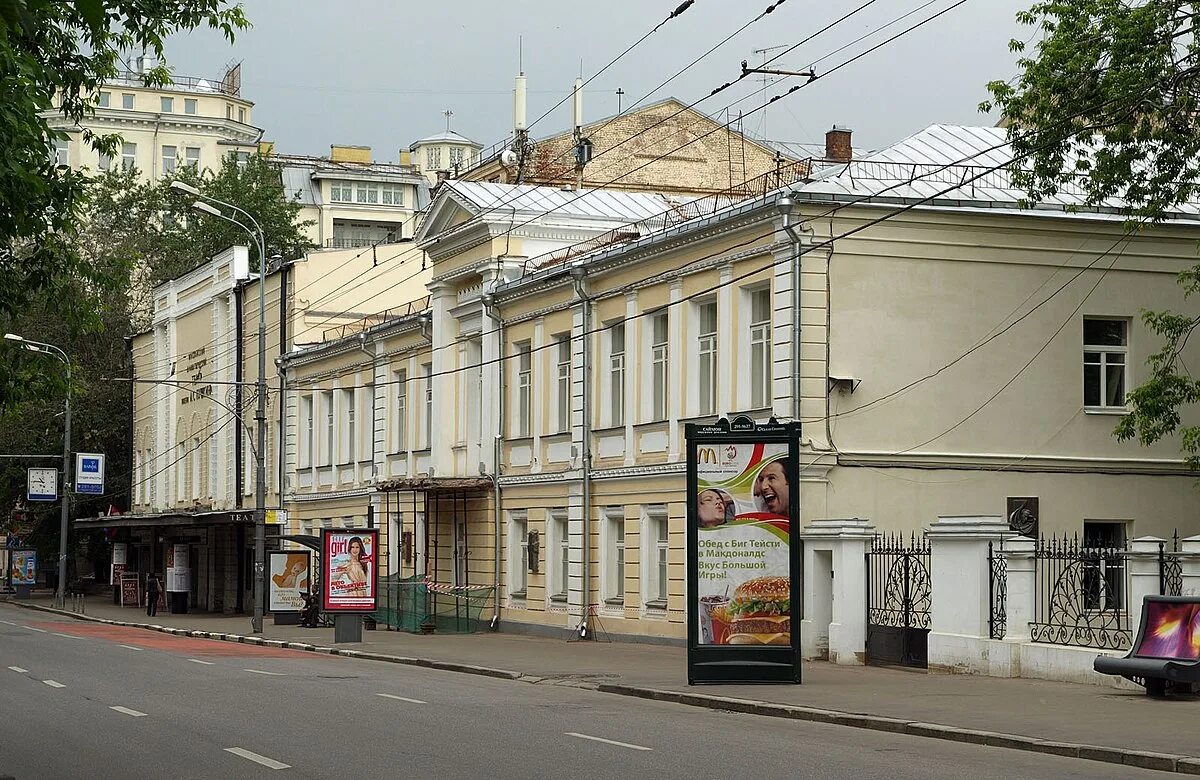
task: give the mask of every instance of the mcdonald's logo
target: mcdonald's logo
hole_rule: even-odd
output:
[[[718,464],[719,461],[716,449],[709,447],[697,448],[697,464]]]

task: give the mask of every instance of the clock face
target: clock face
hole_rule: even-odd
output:
[[[28,473],[28,498],[32,500],[54,500],[57,496],[57,469],[51,468],[29,468]]]

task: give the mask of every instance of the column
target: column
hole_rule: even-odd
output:
[[[428,284],[431,295],[433,351],[431,357],[433,377],[433,411],[432,418],[435,428],[441,421],[449,421],[450,425],[439,431],[429,431],[430,461],[435,475],[448,476],[454,473],[454,453],[452,447],[456,434],[452,426],[457,415],[451,405],[455,396],[453,391],[456,374],[452,372],[455,367],[456,350],[452,350],[447,346],[455,340],[457,331],[455,319],[449,310],[457,303],[456,292],[448,282],[442,281]],[[424,397],[415,399],[421,412],[416,419],[424,426]],[[421,387],[422,394],[426,388]]]
[[[926,535],[930,545],[931,623],[928,639],[928,661],[930,670],[988,673],[990,664],[989,645],[990,641],[989,620],[991,609],[988,543],[998,544],[1010,530],[1001,516],[945,516],[938,518]]]
[[[1128,570],[1129,594],[1125,605],[1128,610],[1131,641],[1136,641],[1140,627],[1143,600],[1147,596],[1156,596],[1161,594],[1160,566],[1160,551],[1166,543],[1164,539],[1153,536],[1146,536],[1131,540],[1125,560]]]
[[[1017,536],[1005,541],[1003,553],[1007,568],[1006,619],[1005,641],[1011,643],[1021,643],[1030,641],[1030,623],[1034,621],[1036,590],[1036,543],[1034,539],[1022,536]]]
[[[876,531],[868,521],[855,518],[843,520],[813,520],[800,535],[804,545],[805,584],[803,597],[804,609],[801,624],[801,649],[804,658],[827,658],[830,662],[843,665],[862,665],[865,650],[867,601],[865,559],[868,546]]]

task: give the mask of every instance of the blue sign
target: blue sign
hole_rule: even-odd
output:
[[[104,464],[105,458],[104,454],[82,453],[76,453],[75,492],[82,494],[100,495],[104,493]]]

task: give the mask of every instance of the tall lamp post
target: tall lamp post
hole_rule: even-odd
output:
[[[56,602],[60,608],[65,604],[65,593],[67,577],[67,550],[69,526],[69,510],[71,455],[70,449],[71,437],[71,408],[72,364],[66,352],[59,347],[46,343],[30,340],[14,333],[6,333],[3,339],[18,343],[20,348],[28,351],[52,356],[62,361],[66,367],[67,377],[67,387],[64,416],[63,481],[62,485],[58,579],[56,594]]]
[[[255,532],[254,608],[252,620],[252,633],[261,633],[263,629],[264,602],[265,520],[265,478],[266,356],[265,288],[267,259],[265,253],[265,237],[260,226],[250,213],[234,205],[203,194],[198,189],[176,179],[171,185],[172,189],[197,198],[191,206],[196,211],[225,220],[245,230],[256,244],[259,258],[258,361],[258,374],[256,384],[256,472],[254,524]],[[218,206],[227,208],[244,218],[250,226],[226,214]]]

